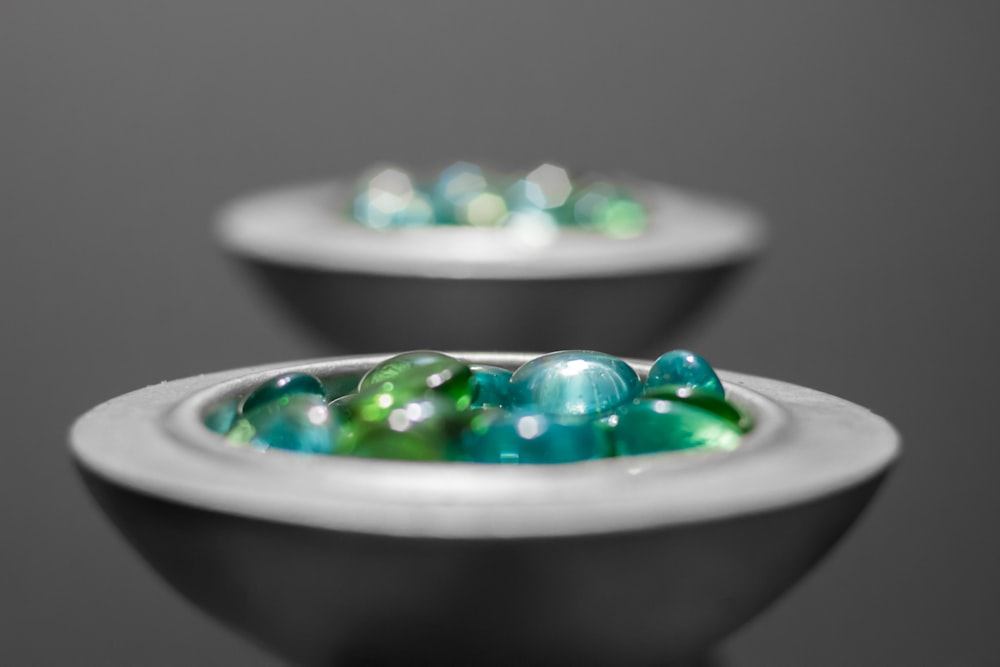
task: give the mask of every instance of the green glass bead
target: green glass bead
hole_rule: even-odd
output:
[[[510,379],[512,375],[512,371],[499,367],[487,365],[473,365],[469,367],[473,374],[474,387],[472,407],[505,407],[509,402]]]
[[[611,237],[620,238],[632,238],[641,234],[647,226],[648,218],[645,207],[620,188],[607,183],[595,183],[580,190],[574,198],[572,206],[572,222],[578,226],[596,231]]]
[[[323,384],[314,376],[303,373],[288,373],[271,379],[259,386],[244,399],[240,410],[244,416],[261,406],[278,401],[286,400],[292,396],[302,394],[325,398],[326,394]]]
[[[239,417],[233,423],[229,430],[225,435],[226,440],[232,444],[241,445],[250,443],[256,435],[256,431],[253,425],[245,418]]]
[[[721,398],[725,398],[725,390],[717,375],[706,360],[690,351],[684,350],[674,350],[661,355],[652,365],[645,384],[646,390],[664,385],[678,385],[690,387],[713,394]]]
[[[353,373],[345,373],[322,379],[322,383],[327,397],[330,401],[340,398],[356,391],[357,388],[363,374]]]
[[[375,389],[368,389],[333,401],[329,406],[334,419],[342,428],[335,453],[359,457],[428,461],[442,461],[454,459],[459,435],[468,422],[469,412],[457,409],[449,398],[435,394],[413,397]]]
[[[461,460],[478,463],[521,464],[559,464],[607,457],[612,454],[612,444],[609,431],[589,419],[558,420],[554,417],[523,410],[509,411],[486,408],[473,417],[469,427],[463,434],[461,444]]]
[[[612,431],[616,454],[621,456],[701,448],[722,451],[731,451],[738,446],[741,431],[736,425],[699,407],[684,402],[655,399],[641,399],[619,409],[617,413],[618,420]]]
[[[359,381],[358,390],[378,389],[413,397],[422,396],[430,392],[449,397],[458,409],[463,410],[471,405],[474,386],[472,373],[468,366],[449,356],[433,351],[422,350],[400,354],[377,364]]]
[[[309,454],[333,454],[340,427],[331,417],[325,398],[312,394],[293,394],[282,399],[258,406],[246,413],[245,418],[255,430],[253,444]]]
[[[717,394],[712,393],[684,385],[662,385],[657,387],[647,388],[643,393],[642,398],[678,401],[696,406],[732,423],[745,433],[753,428],[753,419],[749,413],[723,398],[719,398]]]
[[[223,402],[209,410],[203,419],[205,426],[214,432],[223,435],[229,432],[238,416],[239,401],[235,400],[229,400]]]
[[[607,354],[589,351],[562,351],[541,356],[526,363],[513,373],[510,383],[510,402],[513,407],[527,408],[550,415],[576,416],[604,414],[637,397],[641,392],[642,384],[634,370],[622,360]]]

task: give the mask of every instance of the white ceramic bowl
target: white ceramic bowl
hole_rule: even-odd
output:
[[[245,261],[254,273],[296,316],[322,335],[338,352],[363,352],[410,347],[437,349],[596,349],[618,354],[652,353],[675,328],[700,309],[731,276],[764,248],[764,225],[756,215],[744,207],[651,184],[634,184],[635,193],[646,204],[651,219],[647,231],[637,238],[622,240],[577,230],[564,230],[551,244],[533,248],[511,230],[440,226],[383,231],[368,229],[346,218],[352,190],[349,183],[336,182],[272,191],[238,200],[225,208],[216,223],[217,239],[225,250]]]
[[[325,378],[364,371],[386,354],[247,368],[163,383],[113,399],[82,416],[71,430],[71,446],[85,480],[104,510],[145,558],[183,595],[260,644],[301,664],[660,664],[699,655],[777,598],[824,554],[862,511],[898,454],[899,438],[889,423],[861,407],[817,391],[757,377],[720,372],[730,399],[752,412],[757,424],[734,453],[677,452],[545,466],[419,463],[313,456],[231,447],[201,421],[212,406],[241,395],[281,370],[304,370]],[[464,361],[516,367],[534,355],[490,353],[454,353]],[[629,360],[642,375],[650,362]]]

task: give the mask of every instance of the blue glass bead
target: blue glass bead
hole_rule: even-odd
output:
[[[487,189],[487,180],[478,166],[467,162],[457,162],[443,170],[433,188],[433,205],[436,221],[442,223],[454,223],[458,221],[457,208],[460,202]]]
[[[362,378],[358,385],[358,390],[381,389],[398,394],[414,397],[425,395],[430,391],[434,393],[450,397],[458,409],[463,410],[471,404],[474,385],[472,373],[468,366],[449,356],[433,351],[419,350],[394,356],[376,365]]]
[[[509,402],[510,379],[513,372],[499,367],[487,365],[473,365],[469,367],[473,374],[474,386],[472,407],[505,407]]]
[[[574,462],[611,456],[612,448],[608,430],[587,419],[560,421],[553,417],[525,410],[508,411],[488,408],[477,412],[462,437],[462,460],[477,463],[523,464],[553,464]]]
[[[730,452],[738,446],[741,431],[736,425],[696,406],[676,401],[653,399],[641,399],[619,409],[617,413],[617,422],[611,430],[616,454],[620,456],[703,448]]]
[[[216,433],[223,435],[229,432],[237,418],[239,402],[235,400],[225,401],[211,409],[203,418],[206,427]]]
[[[721,398],[725,398],[725,391],[721,382],[711,366],[701,357],[687,350],[673,350],[662,355],[655,361],[651,368],[646,381],[646,388],[649,389],[663,385],[678,385],[692,387],[716,395]]]
[[[434,219],[433,207],[429,197],[415,188],[409,174],[397,168],[387,168],[376,173],[367,179],[353,201],[353,216],[359,222],[371,228],[380,229],[431,224]]]
[[[312,394],[294,394],[284,399],[261,405],[246,413],[246,420],[256,430],[252,442],[257,445],[310,454],[333,454],[339,433],[339,425],[331,417],[325,398]]]
[[[284,400],[294,395],[305,394],[326,398],[326,392],[320,380],[311,375],[303,373],[288,373],[271,379],[260,385],[244,399],[241,408],[242,414],[246,415],[257,407],[278,401]]]
[[[607,354],[589,351],[561,351],[541,356],[526,363],[512,374],[510,386],[511,406],[529,408],[546,414],[572,416],[604,414],[637,397],[642,389],[642,384],[634,370],[622,360]]]
[[[656,387],[647,388],[643,393],[643,398],[679,401],[696,406],[732,423],[745,433],[753,428],[753,419],[747,412],[725,399],[720,397],[716,394],[684,385],[661,385]]]

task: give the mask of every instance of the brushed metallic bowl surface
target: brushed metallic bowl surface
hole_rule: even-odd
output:
[[[720,371],[730,398],[755,414],[757,426],[732,453],[677,452],[549,466],[517,466],[403,462],[310,456],[229,446],[200,421],[212,404],[244,394],[277,371],[302,370],[324,377],[364,370],[388,355],[367,355],[246,368],[163,383],[115,398],[83,415],[71,429],[71,447],[86,482],[103,509],[154,568],[183,595],[256,642],[300,664],[662,664],[699,655],[772,602],[825,554],[864,508],[898,454],[899,438],[891,425],[862,407],[820,392],[764,378]],[[535,355],[517,353],[453,353],[465,361],[515,367]],[[628,360],[643,375],[650,361]]]

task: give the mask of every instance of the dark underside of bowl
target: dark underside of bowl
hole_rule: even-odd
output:
[[[869,501],[884,474],[817,499],[778,509],[704,523],[656,527],[631,532],[546,538],[438,539],[352,533],[273,522],[195,508],[127,490],[79,467],[91,493],[136,548],[172,586],[191,601],[278,655],[305,665],[438,664],[698,664],[698,657],[784,592],[834,544]]]
[[[434,349],[522,349],[544,351],[559,349],[592,349],[620,355],[658,354],[672,345],[671,335],[698,315],[726,283],[749,261],[668,272],[605,277],[557,279],[454,279],[329,272],[250,260],[243,262],[291,314],[319,335],[330,351],[348,353],[425,348]]]

